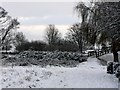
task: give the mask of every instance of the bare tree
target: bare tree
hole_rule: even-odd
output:
[[[7,13],[1,6],[0,9],[0,48],[3,44],[4,46],[5,39],[8,39],[6,37],[10,36],[8,34],[13,30],[19,28],[17,27],[19,24],[20,23],[16,20],[18,19],[14,19],[7,15]]]
[[[75,40],[77,43],[79,47],[81,53],[82,53],[83,47],[84,44],[87,43],[88,37],[89,27],[88,29],[89,24],[88,26],[89,16],[89,14],[90,8],[86,6],[83,2],[79,2],[75,7],[76,12],[77,10],[78,16],[79,17],[81,18],[81,23],[77,24],[75,24],[72,26],[70,31],[71,31],[73,35],[72,35],[75,39]]]
[[[70,27],[67,38],[72,41],[76,43],[78,45],[79,49],[79,50],[82,54],[82,49],[83,45],[82,47],[83,39],[83,34],[80,23],[76,24],[75,24]]]
[[[51,25],[51,24],[47,27],[46,32],[46,39],[49,45],[54,45],[58,42],[60,38],[60,34],[58,30],[55,26],[56,25]]]

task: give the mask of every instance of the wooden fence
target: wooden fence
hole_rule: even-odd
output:
[[[88,52],[88,57],[93,56],[98,57],[112,52],[111,51],[110,49],[105,49],[103,50],[99,49],[97,50],[96,50]]]

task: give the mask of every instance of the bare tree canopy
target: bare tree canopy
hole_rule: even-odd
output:
[[[69,40],[73,41],[78,45],[80,53],[81,51],[82,53],[82,49],[83,37],[83,33],[81,28],[81,24],[79,23],[72,25],[69,30],[67,37]]]
[[[46,39],[49,45],[54,45],[59,41],[60,37],[61,34],[60,34],[58,30],[55,26],[56,25],[51,25],[51,24],[47,27],[46,32]]]
[[[4,44],[5,39],[8,39],[6,38],[9,33],[14,29],[19,28],[17,26],[19,25],[19,21],[18,23],[17,19],[14,19],[10,16],[8,16],[6,11],[1,7],[0,8],[0,46],[1,48],[2,44]]]

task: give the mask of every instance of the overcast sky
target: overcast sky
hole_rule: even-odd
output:
[[[19,31],[22,31],[25,35],[27,39],[32,40],[44,40],[44,38],[45,30],[48,24],[55,24],[56,26],[62,34],[64,36],[68,29],[70,25],[80,22],[80,21],[74,11],[74,8],[76,4],[75,2],[4,2],[3,1],[2,6],[5,10],[9,12],[9,15],[15,18],[18,18],[18,20],[20,23],[20,27]]]

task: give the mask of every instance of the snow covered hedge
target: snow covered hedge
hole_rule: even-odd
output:
[[[40,65],[42,67],[49,65],[58,66],[67,66],[74,67],[78,64],[87,60],[87,57],[80,54],[81,53],[73,52],[75,53],[71,52],[62,52],[58,51],[60,52],[56,51],[52,52],[38,51],[26,51],[22,52],[17,55],[13,57],[9,57],[5,59],[4,64],[7,63],[11,63],[18,66],[22,66],[35,65]]]

